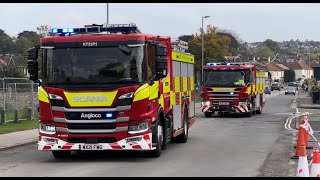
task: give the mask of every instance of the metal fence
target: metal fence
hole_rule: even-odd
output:
[[[38,97],[37,99],[38,84],[34,83],[27,78],[12,78],[7,77],[5,78],[0,78],[0,90],[2,90],[0,98],[0,116],[1,124],[5,124],[7,122],[13,121],[17,122],[21,120],[27,120],[34,119],[38,117],[37,106],[38,108]]]

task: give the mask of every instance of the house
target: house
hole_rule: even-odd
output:
[[[274,80],[281,80],[284,76],[284,70],[282,69],[278,66],[276,65],[278,64],[269,63],[265,63],[265,66],[267,70],[271,73],[271,78]]]
[[[294,60],[296,61],[286,63],[286,66],[290,69],[294,70],[295,72],[295,77],[296,79],[301,78],[311,78],[312,75],[313,77],[313,69],[312,69],[305,64],[303,60],[299,59],[301,60]]]
[[[319,60],[314,60],[310,62],[310,68],[312,68],[319,65]]]

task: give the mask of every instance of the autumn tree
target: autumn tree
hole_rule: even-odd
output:
[[[232,55],[229,51],[229,46],[231,42],[231,40],[226,36],[218,36],[216,32],[217,28],[211,25],[208,25],[207,28],[206,32],[204,32],[204,65],[208,62],[212,62],[223,61],[225,60],[224,56],[228,56]],[[192,36],[195,38],[188,43],[190,52],[192,54],[195,56],[195,70],[201,70],[202,58],[202,42],[201,29],[199,32]]]

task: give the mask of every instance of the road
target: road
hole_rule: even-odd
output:
[[[211,118],[205,118],[198,108],[196,112],[197,121],[189,132],[189,138],[186,144],[173,143],[168,145],[167,150],[163,151],[160,157],[155,159],[151,158],[147,158],[138,153],[116,152],[107,151],[76,153],[69,159],[59,160],[54,159],[51,152],[36,151],[36,144],[29,145],[10,150],[0,152],[0,177],[7,176],[76,176],[80,177],[105,176],[211,176],[288,176],[289,151],[293,135],[284,130],[284,124],[288,116],[287,114],[295,110],[289,108],[294,96],[286,96],[282,93],[278,95],[277,91],[273,91],[273,95],[267,95],[267,103],[266,107],[261,115],[254,115],[249,118],[245,117],[237,118],[233,116],[225,117],[217,115]]]

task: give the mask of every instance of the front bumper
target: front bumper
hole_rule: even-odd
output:
[[[52,151],[61,150],[152,150],[156,148],[152,146],[152,133],[147,133],[147,134],[131,137],[129,137],[113,143],[97,143],[93,144],[100,147],[99,149],[82,149],[83,145],[92,145],[92,144],[80,143],[69,143],[60,139],[51,137],[43,136],[39,135],[38,146],[38,150]],[[48,142],[47,138],[54,142]]]
[[[222,105],[214,104],[210,103],[210,105],[204,104],[202,104],[202,112],[220,112],[237,113],[245,113],[249,112],[249,109],[247,104],[243,104],[239,105],[240,104],[234,105]]]

